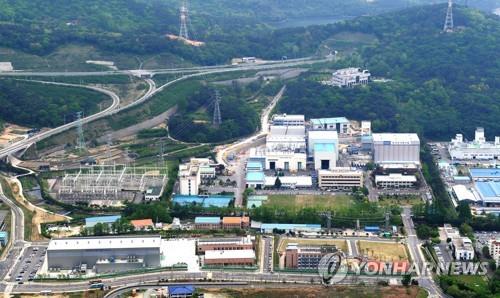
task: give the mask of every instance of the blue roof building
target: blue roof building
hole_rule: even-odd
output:
[[[193,203],[205,207],[215,206],[216,207],[228,207],[233,198],[232,196],[218,196],[214,195],[210,196],[205,196],[199,195],[201,196],[178,195],[173,195],[173,203],[176,203],[180,205],[188,205]]]
[[[333,130],[338,132],[339,133],[348,133],[349,121],[347,118],[343,117],[336,117],[334,118],[327,118],[311,119],[310,121],[312,125],[314,130],[327,130],[331,131]]]
[[[256,208],[261,206],[263,202],[267,200],[268,198],[268,196],[261,196],[255,195],[253,196],[249,196],[247,199],[247,208],[251,208],[255,207]]]
[[[262,223],[260,227],[261,234],[262,233],[273,233],[273,230],[277,229],[278,230],[283,230],[288,233],[289,232],[320,232],[321,230],[321,225],[317,224],[293,224],[267,223]]]
[[[469,170],[471,177],[475,180],[491,180],[500,181],[500,169],[496,168],[486,169],[477,168],[475,169],[471,169]]]
[[[314,146],[314,152],[330,152],[328,153],[335,152],[336,150],[336,148],[334,144],[332,143],[315,143]]]
[[[219,218],[221,217],[196,217],[195,220],[195,224],[220,224],[221,219]]]
[[[178,298],[193,297],[195,289],[194,286],[190,285],[171,285],[173,286],[168,286],[168,297],[173,298]]]
[[[260,171],[254,171],[256,172],[251,171],[246,173],[246,183],[247,187],[258,188],[256,189],[263,187],[265,184],[265,176],[264,172]]]
[[[3,247],[4,246],[8,243],[8,232],[4,231],[0,231],[0,243]]]
[[[483,202],[487,204],[490,203],[496,204],[500,203],[500,181],[479,181],[481,182],[476,182],[476,188]]]
[[[112,216],[106,216],[94,217],[90,217],[85,219],[85,225],[87,228],[91,228],[95,226],[97,223],[106,224],[111,224],[115,222],[122,217],[119,215],[114,215]]]
[[[247,164],[247,171],[261,171],[263,170],[263,166],[262,162],[256,161],[249,161]]]

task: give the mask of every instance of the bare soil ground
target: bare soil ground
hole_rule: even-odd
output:
[[[9,182],[13,195],[16,201],[33,214],[31,225],[31,231],[30,240],[35,241],[46,240],[41,234],[41,229],[40,225],[43,223],[46,223],[62,221],[67,221],[68,217],[52,213],[42,208],[36,206],[30,203],[24,196],[22,192],[22,187],[20,181],[17,179],[10,179]]]
[[[401,261],[409,259],[404,245],[399,243],[380,242],[368,241],[358,241],[358,249],[361,254],[366,255],[372,259],[380,261]]]
[[[382,287],[378,286],[350,286],[339,286],[327,288],[320,286],[284,287],[282,288],[257,288],[235,289],[204,289],[203,292],[210,294],[205,297],[218,297],[216,298],[237,297],[254,298],[295,297],[299,298],[304,297],[310,298],[331,297],[347,297],[364,298],[373,297],[396,298],[415,298],[426,297],[424,291],[417,287],[411,287],[407,288],[399,286]]]

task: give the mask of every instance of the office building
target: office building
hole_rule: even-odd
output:
[[[113,237],[109,236],[93,237],[83,237],[51,239],[47,251],[47,261],[49,271],[62,270],[71,270],[75,269],[83,273],[90,269],[97,273],[103,273],[120,272],[145,268],[155,268],[160,267],[161,251],[161,238],[158,234],[153,236],[125,236]]]
[[[420,141],[417,134],[411,133],[372,133],[373,143],[373,147],[372,151],[374,156],[374,163],[382,166],[387,165],[400,165],[404,168],[407,164],[414,165],[420,165]]]
[[[490,239],[488,242],[489,253],[492,259],[496,262],[497,266],[497,268],[500,264],[500,238],[496,238],[498,239]]]
[[[298,115],[276,114],[272,116],[272,125],[277,126],[304,126],[305,124],[305,119],[304,115]]]
[[[448,150],[452,160],[489,160],[500,159],[500,136],[496,136],[493,142],[487,142],[485,137],[485,133],[483,128],[480,127],[476,129],[474,141],[470,142],[465,142],[462,134],[457,134],[454,139],[452,139],[448,147]]]
[[[458,229],[454,227],[449,224],[444,224],[443,228],[444,232],[445,235],[447,239],[452,239],[458,237],[460,237],[460,234]]]
[[[404,175],[396,173],[392,173],[388,175],[376,175],[375,180],[376,186],[380,188],[412,188],[416,186],[417,180],[416,176],[412,175]]]
[[[225,266],[254,266],[256,260],[255,251],[252,249],[245,249],[241,250],[209,250],[205,251],[205,256],[203,262],[204,266],[210,267],[212,266],[216,267]]]
[[[353,87],[359,85],[364,85],[368,84],[371,75],[368,70],[363,70],[360,68],[350,67],[352,68],[348,68],[340,69],[334,72],[330,81],[326,82],[326,84],[339,87]]]
[[[344,167],[339,167],[329,170],[318,170],[318,183],[320,188],[324,190],[328,189],[351,190],[354,186],[359,188],[363,186],[363,172],[354,168]]]
[[[301,245],[294,243],[289,243],[285,251],[285,268],[289,269],[308,270],[317,270],[321,258],[327,254],[336,252],[338,251],[337,247],[333,245],[313,246],[309,246]]]
[[[196,217],[195,220],[195,228],[198,229],[210,230],[215,229],[219,229],[221,228],[220,223],[221,222],[220,217]]]
[[[222,228],[225,229],[245,229],[249,227],[250,221],[249,217],[245,216],[241,216],[243,217],[223,217],[222,220]]]
[[[273,176],[266,176],[265,179],[265,187],[267,188],[271,188],[275,187],[276,179],[279,178],[279,179],[281,183],[281,188],[293,189],[304,188],[308,188],[312,187],[312,180],[311,176],[283,176],[277,177]]]
[[[203,254],[209,250],[253,250],[255,245],[255,237],[249,235],[245,237],[229,238],[211,238],[199,239],[197,243],[197,254]]]
[[[349,121],[347,118],[343,117],[337,117],[333,118],[321,118],[311,119],[310,122],[312,129],[312,130],[329,131],[335,131],[340,134],[348,134],[349,132]]]
[[[472,242],[468,237],[456,237],[452,238],[451,244],[454,256],[457,261],[472,261],[474,258],[474,250]]]

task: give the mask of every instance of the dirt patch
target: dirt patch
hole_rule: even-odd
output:
[[[379,261],[403,261],[409,259],[404,245],[399,243],[380,242],[368,241],[359,241],[358,244],[359,253],[367,256],[371,259]]]
[[[339,286],[326,288],[321,286],[302,286],[290,285],[285,288],[256,288],[234,289],[213,289],[209,288],[201,291],[210,294],[210,297],[236,297],[257,298],[264,297],[269,298],[280,297],[305,297],[309,298],[332,297],[347,297],[364,298],[373,297],[396,298],[409,298],[420,297],[422,289],[415,287],[408,287],[408,288],[397,286],[386,287],[374,286],[369,287],[367,286]]]
[[[42,208],[36,206],[30,203],[24,196],[22,192],[22,187],[20,181],[17,179],[10,179],[9,183],[15,200],[24,207],[27,211],[32,213],[31,229],[30,241],[40,241],[45,239],[41,234],[41,224],[44,223],[66,221],[70,218],[64,216],[53,213]]]

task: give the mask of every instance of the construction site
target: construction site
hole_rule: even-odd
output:
[[[78,171],[66,172],[63,176],[58,178],[52,186],[51,191],[55,193],[58,200],[67,204],[83,203],[88,205],[105,206],[120,206],[127,202],[133,202],[138,203],[144,201],[158,200],[163,193],[167,180],[167,167],[139,167],[114,164],[116,165],[96,165],[81,167]]]

